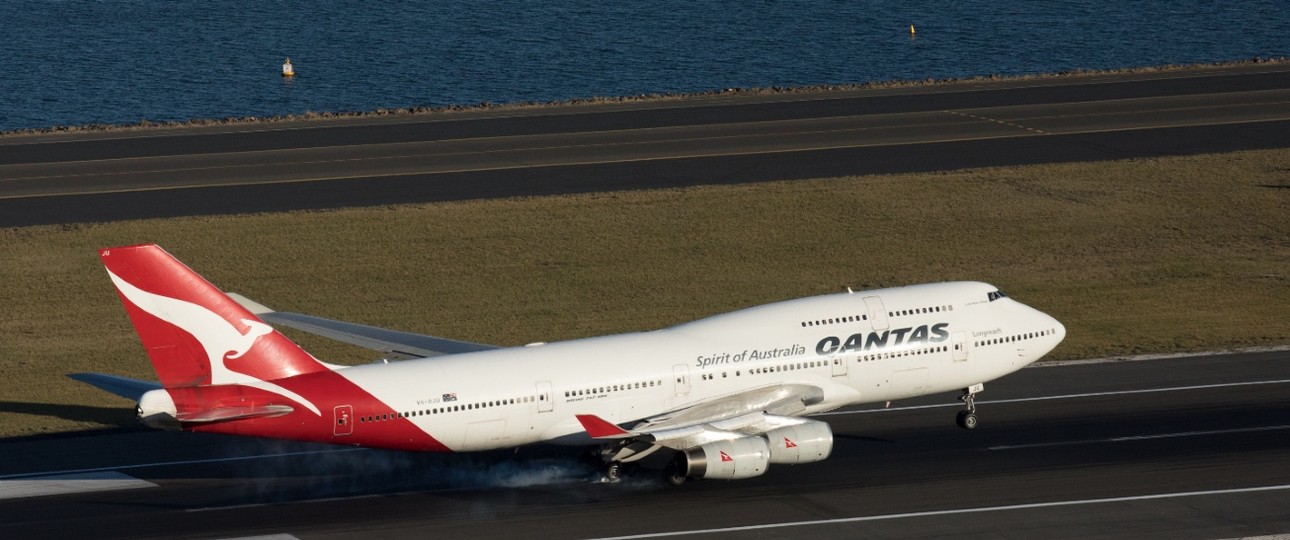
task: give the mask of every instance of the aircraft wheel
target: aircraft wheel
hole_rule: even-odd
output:
[[[970,430],[975,429],[978,424],[978,418],[974,413],[970,413],[966,411],[960,411],[955,419],[959,427]]]
[[[607,481],[612,482],[617,482],[621,479],[622,469],[621,465],[617,462],[608,463],[604,473]]]

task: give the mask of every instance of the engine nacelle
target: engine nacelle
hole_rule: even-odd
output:
[[[807,463],[824,460],[830,455],[833,444],[833,436],[827,423],[809,420],[802,424],[782,427],[765,433],[771,452],[770,463],[783,464]]]
[[[759,436],[750,436],[733,439],[717,441],[684,451],[686,471],[686,476],[693,478],[739,479],[758,476],[765,473],[769,463],[771,452],[766,440]]]
[[[176,420],[177,410],[173,398],[167,390],[163,389],[149,390],[142,395],[136,409],[138,417],[144,425],[157,429],[176,430],[180,429],[180,423]]]

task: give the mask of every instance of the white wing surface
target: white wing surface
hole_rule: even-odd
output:
[[[815,385],[787,384],[754,389],[712,399],[681,409],[635,422],[625,429],[593,415],[579,415],[578,419],[591,437],[599,439],[635,439],[679,450],[691,448],[717,440],[726,440],[765,433],[781,427],[802,424],[810,420],[793,416],[803,412],[807,407],[823,400],[823,390]]]

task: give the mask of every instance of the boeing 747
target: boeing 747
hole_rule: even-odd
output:
[[[830,425],[811,416],[843,407],[960,390],[965,407],[956,415],[959,427],[978,427],[974,398],[986,383],[1034,363],[1062,341],[1066,330],[1056,319],[1014,300],[988,283],[948,282],[814,296],[753,307],[657,330],[513,347],[504,347],[394,331],[271,309],[237,295],[226,295],[155,244],[102,249],[99,254],[151,361],[159,383],[94,373],[71,377],[136,401],[138,417],[147,426],[412,451],[465,452],[547,443],[593,447],[607,479],[617,479],[623,466],[654,464],[675,485],[692,478],[740,479],[762,475],[770,465],[824,461],[834,446]],[[406,360],[345,367],[321,362],[270,326],[287,326],[369,348]]]

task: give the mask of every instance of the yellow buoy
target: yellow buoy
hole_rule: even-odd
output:
[[[909,31],[911,35],[915,35],[916,33],[915,25],[914,24],[910,24],[909,29]]]
[[[294,77],[295,74],[293,65],[292,64],[290,58],[287,58],[282,66],[282,77]]]

